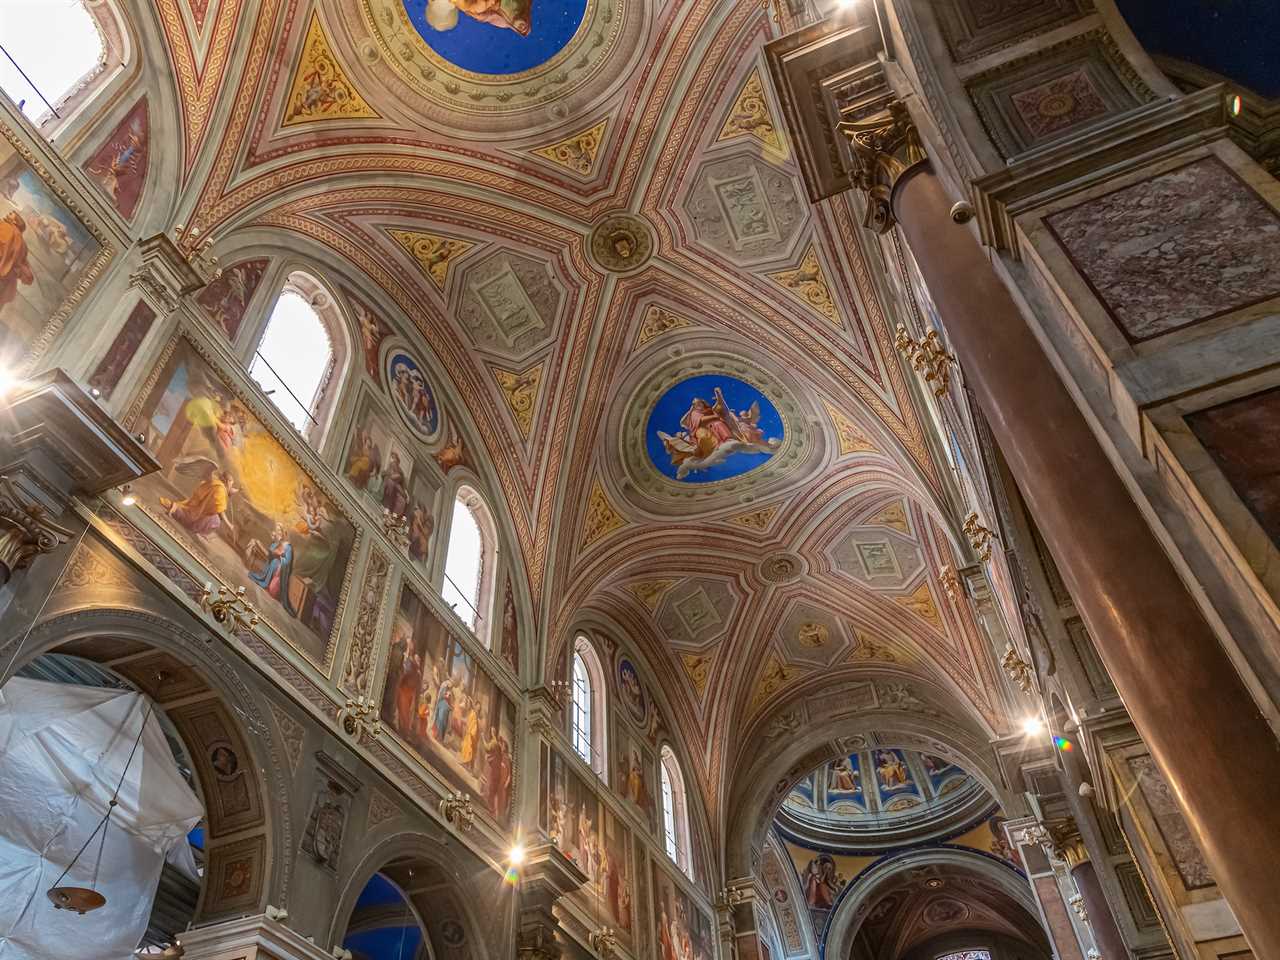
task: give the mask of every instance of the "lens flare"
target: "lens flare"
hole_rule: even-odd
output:
[[[514,886],[518,883],[519,877],[519,871],[513,866],[508,868],[504,876],[504,882],[510,886]]]
[[[1055,737],[1055,745],[1060,752],[1071,752],[1074,748],[1071,741],[1064,737]]]

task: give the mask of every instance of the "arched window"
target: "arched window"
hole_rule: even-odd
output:
[[[571,741],[575,751],[599,776],[604,777],[607,769],[605,754],[606,747],[605,730],[604,676],[599,660],[589,639],[580,634],[575,640],[570,681],[571,691],[571,705],[569,721]]]
[[[313,301],[292,276],[280,294],[259,340],[249,367],[249,373],[284,416],[302,433],[310,435],[320,423],[317,414],[322,391],[334,369],[335,353],[329,329],[316,310]]]
[[[664,745],[661,752],[661,782],[664,847],[668,855],[677,866],[692,879],[693,875],[690,847],[686,797],[684,783],[679,764],[670,746]]]
[[[954,952],[939,956],[936,960],[992,960],[992,955],[987,949],[972,949]]]
[[[441,595],[463,621],[485,645],[489,647],[489,620],[493,600],[497,550],[496,529],[488,509],[480,495],[472,488],[463,485],[457,492],[450,526]]]
[[[28,118],[36,120],[47,114],[58,115],[61,103],[107,65],[107,49],[100,26],[84,0],[0,0],[0,87]]]

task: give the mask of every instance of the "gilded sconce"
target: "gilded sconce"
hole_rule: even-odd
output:
[[[963,522],[962,529],[980,561],[985,562],[991,559],[995,535],[991,529],[982,524],[976,511],[968,513]]]
[[[358,742],[364,738],[375,739],[381,734],[381,724],[377,717],[377,708],[372,698],[361,695],[354,699],[348,698],[343,708],[337,717],[344,732]]]
[[[461,832],[467,832],[471,830],[474,824],[474,812],[470,796],[461,792],[454,792],[442,798],[438,807],[440,814],[447,823],[455,826]]]
[[[199,599],[200,608],[210,614],[217,623],[235,632],[253,629],[259,622],[258,612],[247,602],[245,586],[234,590],[224,585],[219,586],[215,595],[211,581],[206,583]]]
[[[1030,664],[1022,659],[1012,644],[1008,644],[1001,662],[1003,668],[1007,674],[1019,687],[1027,695],[1032,694],[1032,680],[1033,672]]]
[[[896,327],[895,346],[932,390],[935,397],[940,398],[946,395],[950,385],[950,367],[957,363],[955,356],[946,350],[937,330],[930,330],[922,340],[915,340],[902,323]]]

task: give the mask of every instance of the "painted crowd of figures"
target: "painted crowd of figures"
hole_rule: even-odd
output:
[[[715,954],[710,921],[691,899],[681,891],[655,860],[653,865],[654,885],[654,918],[658,960],[712,960]]]
[[[543,826],[552,842],[583,871],[597,890],[610,922],[624,937],[631,939],[634,929],[634,896],[631,833],[622,821],[616,817],[595,791],[572,770],[564,758],[544,746],[543,761],[543,786],[546,803],[542,811]]]
[[[185,339],[179,341],[144,403],[136,427],[163,468],[135,484],[144,503],[184,536],[190,548],[232,584],[246,586],[252,604],[289,640],[320,663],[335,623],[348,557],[355,538],[355,527]]]
[[[433,508],[437,487],[423,461],[416,460],[399,440],[371,397],[366,397],[355,420],[344,466],[344,474],[374,511],[383,511],[405,519],[408,536],[408,553],[413,560],[425,564],[428,558],[434,526]]]
[[[512,745],[514,730],[514,707],[477,662],[447,630],[408,585],[403,589],[392,634],[381,707],[381,719],[407,744],[465,790],[482,797],[487,810],[500,822],[506,819],[511,796],[514,768]]]

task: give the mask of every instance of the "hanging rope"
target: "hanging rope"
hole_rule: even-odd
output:
[[[109,801],[107,810],[93,831],[49,890],[51,900],[55,891],[60,890],[62,881],[78,861],[95,837],[101,833],[98,853],[90,889],[96,890],[107,829],[111,817],[119,802],[118,798],[129,769],[136,754],[147,725],[154,709],[154,703],[149,701],[145,715],[115,789]]]

